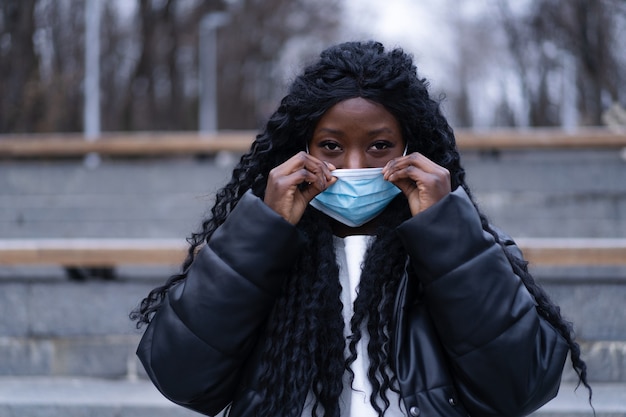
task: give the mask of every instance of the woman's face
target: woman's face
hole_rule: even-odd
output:
[[[309,145],[309,153],[320,160],[332,163],[337,168],[351,169],[358,168],[376,168],[383,167],[392,159],[403,155],[405,147],[399,124],[395,117],[379,104],[359,97],[345,100],[338,103],[329,109],[318,122]]]

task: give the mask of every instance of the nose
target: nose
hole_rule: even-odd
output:
[[[361,151],[357,150],[352,150],[347,152],[346,153],[344,159],[344,164],[343,168],[348,169],[353,169],[366,168],[366,156]]]

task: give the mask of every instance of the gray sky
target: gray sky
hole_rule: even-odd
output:
[[[442,92],[450,98],[459,87],[458,67],[471,65],[475,76],[469,82],[470,94],[473,89],[480,90],[480,94],[473,94],[475,123],[478,125],[490,123],[492,115],[493,103],[500,100],[503,94],[515,105],[515,98],[520,94],[516,89],[517,85],[509,81],[510,75],[504,55],[495,52],[505,45],[503,34],[496,26],[488,34],[490,44],[476,50],[476,55],[480,54],[480,59],[468,60],[462,57],[461,43],[468,40],[459,38],[464,36],[458,28],[459,24],[476,21],[484,22],[485,16],[496,13],[496,0],[400,0],[346,0],[346,36],[373,38],[381,41],[388,47],[399,46],[413,54],[420,75],[428,79],[435,94]],[[522,7],[528,1],[520,0],[516,7]],[[498,62],[493,65],[495,58]],[[517,108],[520,113],[523,109]]]
[[[363,37],[368,37],[379,40],[389,47],[399,46],[414,54],[416,61],[423,62],[427,73],[440,73],[439,69],[446,57],[446,50],[450,50],[452,36],[445,10],[446,0],[384,0],[346,0],[347,32]]]

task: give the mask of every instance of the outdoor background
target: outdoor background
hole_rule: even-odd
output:
[[[101,2],[100,45],[101,126],[103,131],[169,130],[194,130],[198,128],[199,24],[209,12],[224,11],[227,17],[218,30],[218,129],[255,129],[273,109],[291,77],[326,46],[337,41],[364,39],[382,40],[388,47],[399,46],[414,54],[420,73],[431,81],[433,93],[446,96],[446,113],[455,127],[603,125],[603,113],[614,104],[624,104],[626,92],[626,5],[623,0],[390,0],[222,0],[113,0]],[[83,80],[85,76],[85,6],[89,1],[67,0],[1,0],[0,5],[0,133],[35,132],[70,132],[83,130]]]
[[[0,0],[0,417],[172,417],[197,415],[167,402],[149,382],[134,353],[141,334],[127,316],[143,297],[179,269],[177,256],[184,257],[185,238],[198,228],[211,205],[215,191],[225,183],[241,151],[150,155],[157,138],[176,145],[190,139],[211,141],[233,132],[251,140],[278,103],[291,79],[324,48],[340,41],[372,39],[413,53],[420,76],[428,78],[433,96],[442,100],[443,108],[458,137],[495,138],[493,145],[460,150],[467,178],[481,208],[496,225],[519,240],[578,247],[582,256],[598,248],[614,254],[587,264],[574,256],[559,265],[530,263],[531,270],[572,323],[589,369],[598,417],[626,417],[626,111],[626,0]],[[128,265],[122,261],[90,268],[56,260],[47,264],[11,259],[11,248],[20,247],[37,259],[41,245],[58,244],[75,254],[89,245],[103,249],[120,244],[150,245],[174,241],[171,266],[159,259],[153,265]],[[538,417],[591,417],[593,413],[567,364],[560,395],[534,416]],[[57,152],[59,148],[74,149],[77,143],[111,143],[111,136],[127,144],[141,140],[144,148],[131,154]]]

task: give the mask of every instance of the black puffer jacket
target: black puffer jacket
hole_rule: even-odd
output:
[[[476,211],[464,191],[459,188],[434,206],[401,224],[397,230],[424,285],[423,297],[416,297],[415,284],[405,277],[397,296],[391,365],[399,381],[402,397],[409,415],[429,417],[454,416],[520,416],[529,414],[556,395],[568,348],[560,334],[538,315],[534,300],[511,267],[502,249],[482,227]],[[138,348],[138,354],[149,376],[160,391],[172,401],[208,415],[215,415],[232,402],[231,417],[251,417],[260,401],[258,386],[260,331],[272,307],[282,280],[302,248],[303,241],[296,228],[282,219],[249,191],[198,255],[183,283],[173,287],[147,329]],[[520,253],[509,238],[510,249]]]

